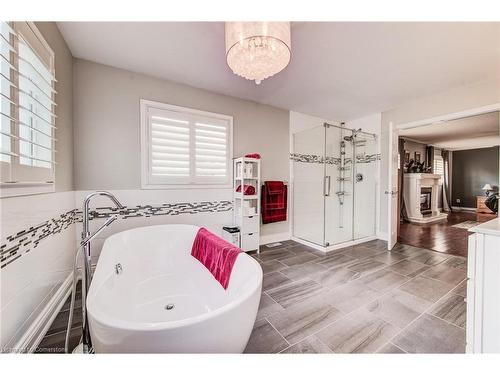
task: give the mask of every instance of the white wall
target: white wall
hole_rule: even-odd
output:
[[[76,59],[74,67],[74,87],[75,157],[75,178],[76,190],[94,190],[99,189],[118,190],[135,191],[135,197],[142,199],[141,204],[149,204],[149,194],[140,190],[140,126],[139,99],[145,99],[233,116],[234,157],[256,152],[262,155],[262,180],[289,180],[289,116],[288,111],[269,106],[218,94],[204,90],[87,61]],[[172,198],[184,197],[187,202],[209,199],[209,193],[201,189],[181,190],[183,191],[167,190],[151,193],[151,199],[161,199],[163,203],[169,203]],[[261,242],[289,238],[288,221],[263,225],[261,231]],[[232,200],[231,190],[225,189],[226,199]],[[201,224],[209,225],[209,220]],[[229,217],[226,223],[232,223]]]
[[[491,80],[465,86],[423,98],[407,103],[396,108],[382,113],[381,146],[381,171],[382,175],[380,193],[381,206],[380,213],[380,230],[387,233],[388,225],[388,214],[387,210],[388,206],[387,197],[383,192],[388,189],[389,147],[389,125],[391,122],[396,125],[422,120],[489,105],[500,103],[500,80]]]
[[[405,139],[405,151],[408,151],[410,155],[410,159],[415,159],[415,152],[421,153],[420,154],[420,162],[424,162],[425,161],[427,157],[427,153],[426,144],[421,143]]]

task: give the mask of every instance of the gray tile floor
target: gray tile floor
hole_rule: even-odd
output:
[[[261,253],[251,255],[260,262],[264,272],[263,292],[255,326],[246,349],[246,353],[465,353],[465,301],[466,259],[406,245],[398,244],[392,252],[387,251],[385,242],[376,240],[367,243],[342,249],[325,254],[293,241],[286,241],[274,248],[261,247]]]

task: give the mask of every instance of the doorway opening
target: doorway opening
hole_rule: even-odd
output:
[[[398,126],[391,125],[392,160],[399,161],[391,164],[390,169],[395,177],[393,181],[393,189],[396,193],[394,198],[390,199],[389,223],[392,240],[391,247],[397,242],[455,255],[465,256],[467,251],[468,228],[497,217],[497,211],[491,203],[498,200],[498,188],[500,184],[500,105],[484,108]]]

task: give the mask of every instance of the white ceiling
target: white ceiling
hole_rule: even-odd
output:
[[[292,24],[292,61],[284,71],[264,81],[258,86],[232,74],[225,61],[224,38],[224,23],[220,22],[121,22],[59,22],[58,26],[75,57],[89,60],[182,83],[220,93],[334,120],[347,120],[390,109],[408,101],[463,85],[500,76],[500,23],[375,23],[305,22]]]
[[[500,120],[499,111],[450,121],[441,122],[413,128],[400,130],[400,136],[425,144],[430,144],[442,148],[452,150],[480,148],[500,145]]]

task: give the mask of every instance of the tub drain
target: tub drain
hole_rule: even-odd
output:
[[[165,305],[164,309],[167,310],[171,310],[176,306],[173,304],[168,304],[166,305]]]

